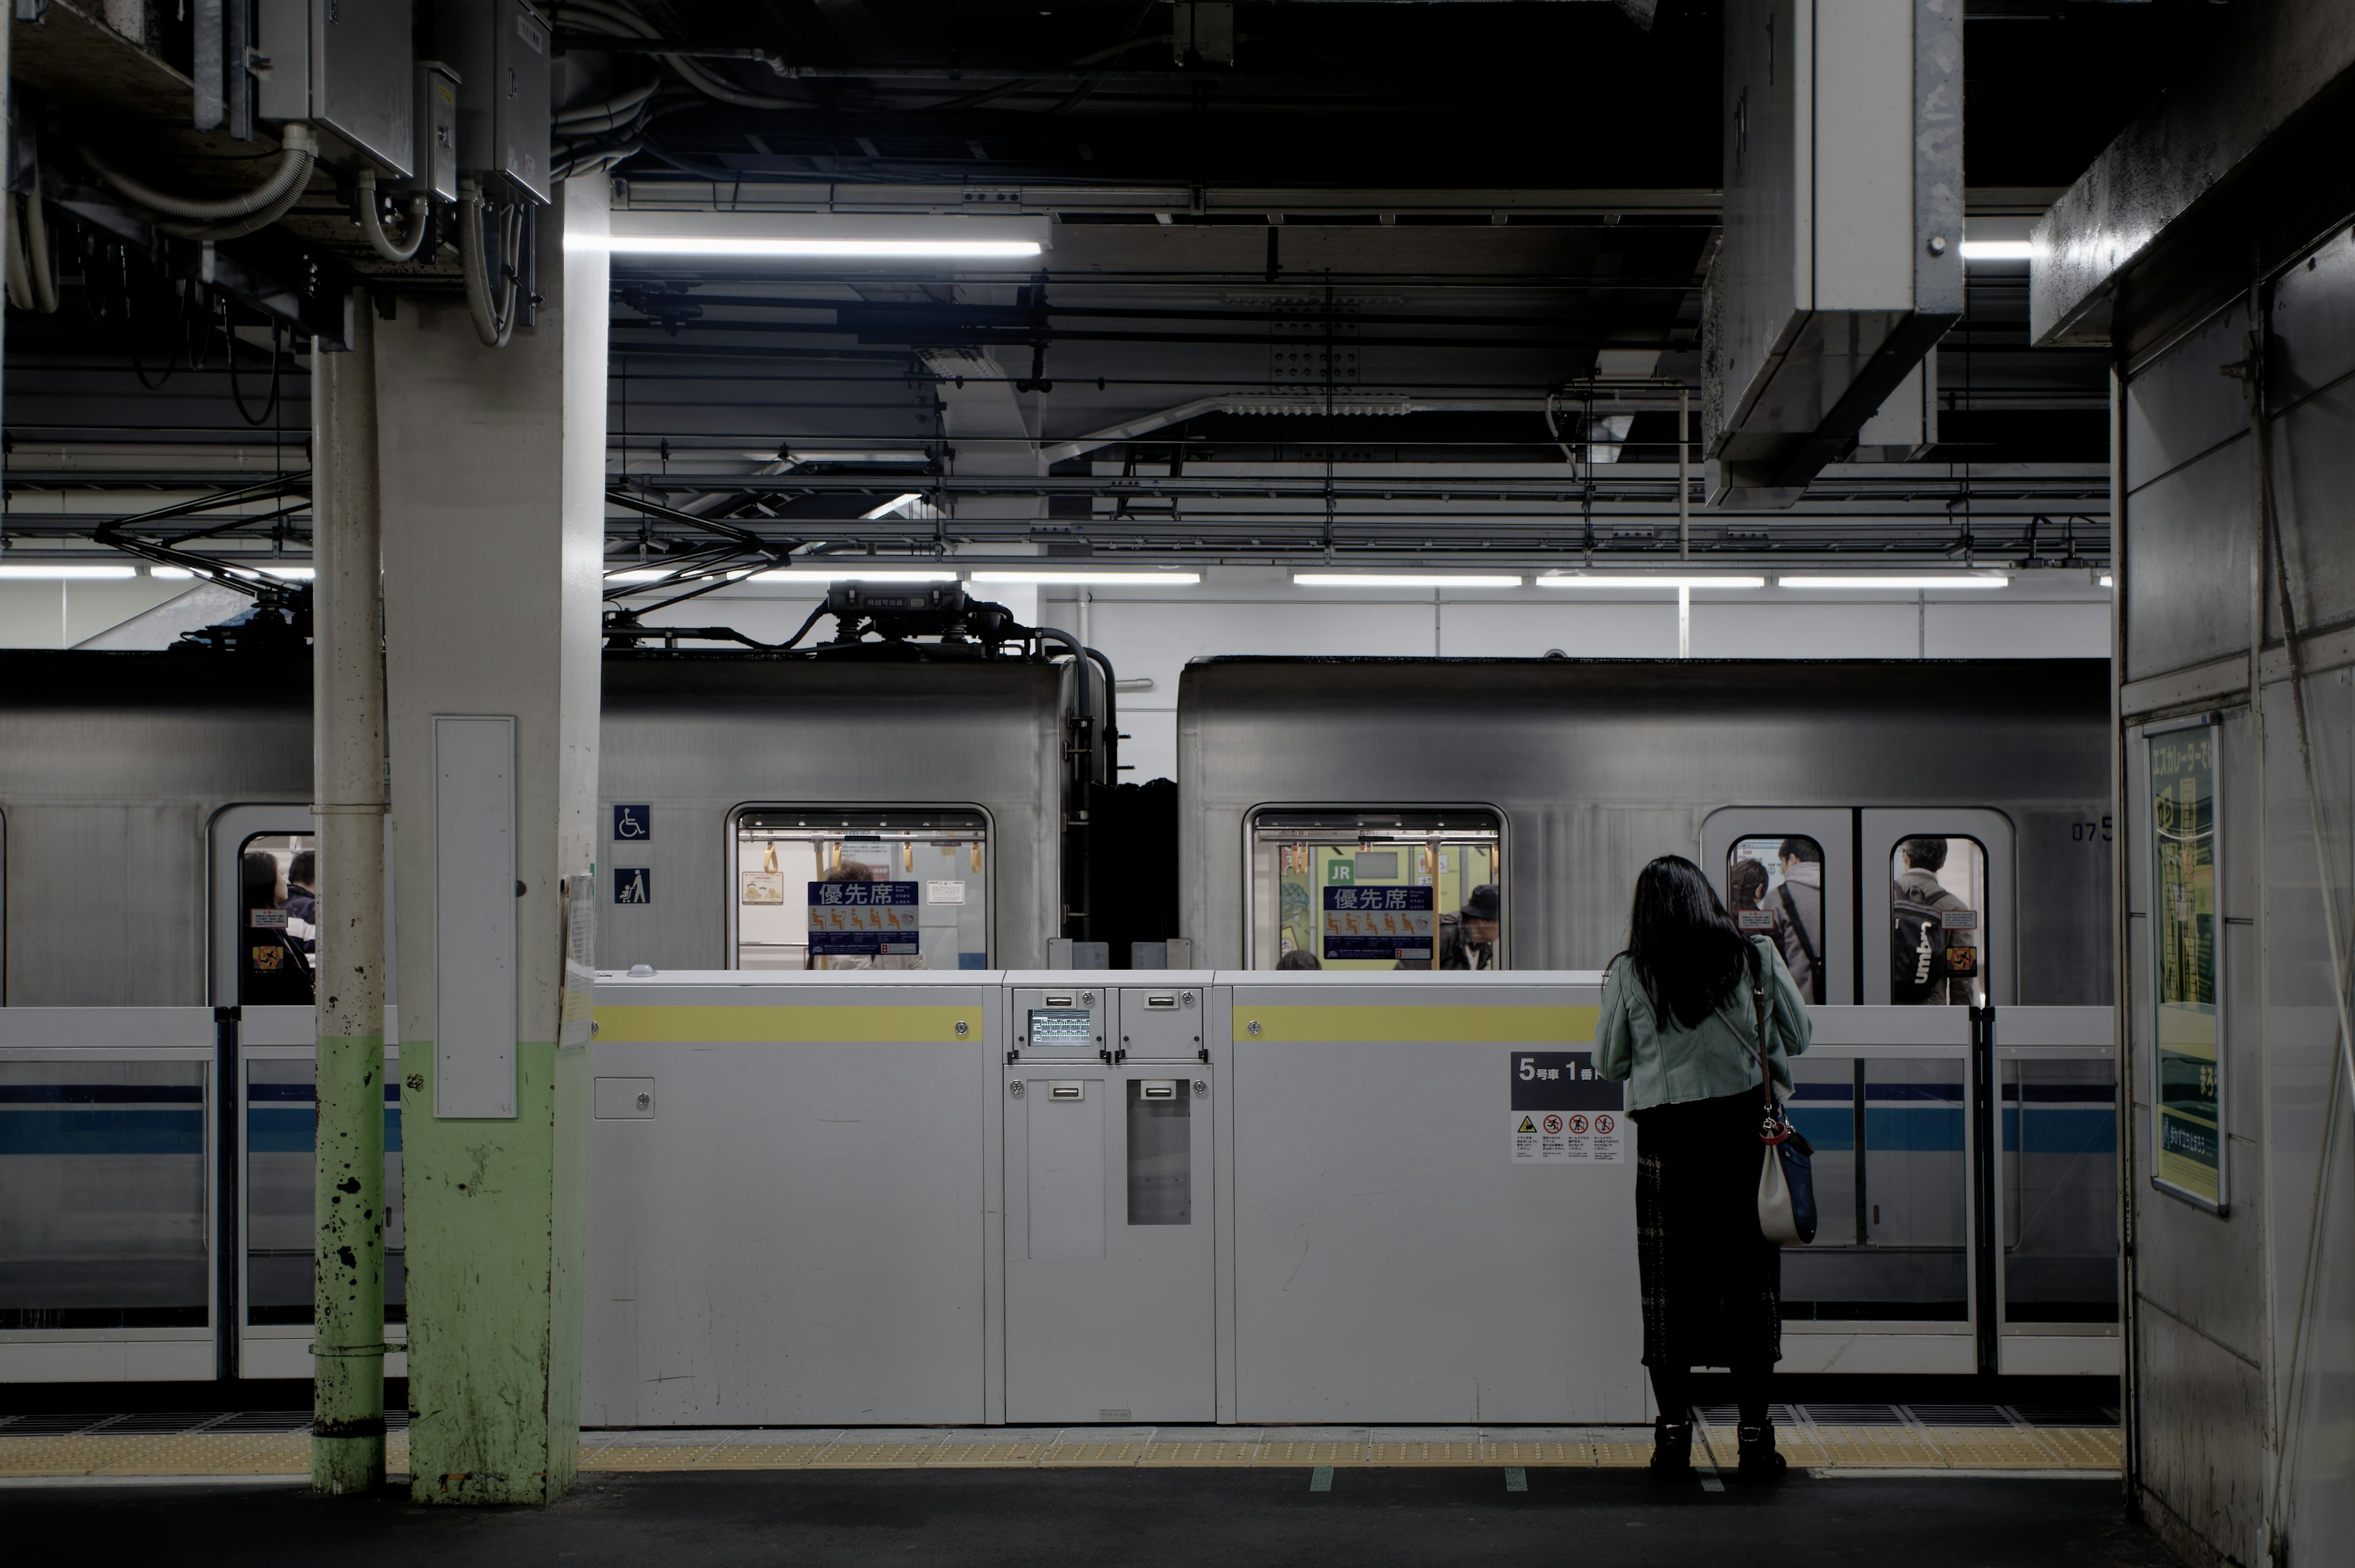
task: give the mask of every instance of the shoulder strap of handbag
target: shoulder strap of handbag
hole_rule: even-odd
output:
[[[1753,1004],[1758,1045],[1754,1053],[1761,1066],[1764,1109],[1771,1119],[1777,1112],[1773,1092],[1768,1023],[1771,1002],[1768,992],[1766,967],[1754,943],[1747,943],[1749,965],[1753,982]]]

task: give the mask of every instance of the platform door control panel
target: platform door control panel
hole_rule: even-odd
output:
[[[1201,993],[1125,988],[1092,992],[1109,1039],[1080,1059],[1068,1046],[1047,1057],[1021,1045],[1004,1069],[1007,1175],[1007,1416],[1011,1423],[1171,1422],[1215,1420],[1211,1067],[1200,1058]],[[1039,1011],[1018,997],[1017,1030],[1039,1044]]]

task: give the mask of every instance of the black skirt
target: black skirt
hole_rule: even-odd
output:
[[[1644,1365],[1672,1369],[1769,1365],[1780,1360],[1779,1248],[1765,1240],[1757,1223],[1756,1197],[1763,1164],[1761,1092],[1752,1088],[1741,1093],[1637,1110],[1636,1207],[1639,1276],[1643,1299]]]

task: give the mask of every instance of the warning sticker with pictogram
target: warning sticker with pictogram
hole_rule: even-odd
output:
[[[1561,1164],[1622,1163],[1625,1159],[1624,1086],[1595,1076],[1591,1051],[1550,1052],[1516,1050],[1512,1054],[1510,1132],[1513,1162]]]

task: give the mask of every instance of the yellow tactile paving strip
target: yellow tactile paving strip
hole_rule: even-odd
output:
[[[713,1434],[727,1440],[666,1440],[652,1434],[591,1434],[585,1436],[580,1467],[590,1472],[1099,1467],[1626,1467],[1645,1465],[1651,1447],[1641,1429],[1598,1429],[1592,1436],[1529,1437],[1455,1432],[1434,1441],[1391,1440],[1389,1436],[1295,1438],[1277,1433],[1218,1436],[1214,1429],[1176,1429],[1098,1443],[1073,1432],[1026,1435],[1004,1431],[944,1432],[900,1441],[862,1441],[855,1432],[817,1441],[758,1441],[760,1434]],[[2120,1466],[2119,1433],[2104,1427],[1799,1425],[1777,1425],[1777,1445],[1794,1467],[1844,1472],[1902,1470],[2115,1472]],[[296,1476],[310,1471],[309,1438],[304,1434],[199,1433],[161,1435],[9,1435],[0,1432],[0,1478]],[[1732,1427],[1710,1425],[1702,1429],[1705,1453],[1731,1465],[1736,1445]],[[388,1470],[408,1473],[408,1435],[397,1432],[388,1438]]]

